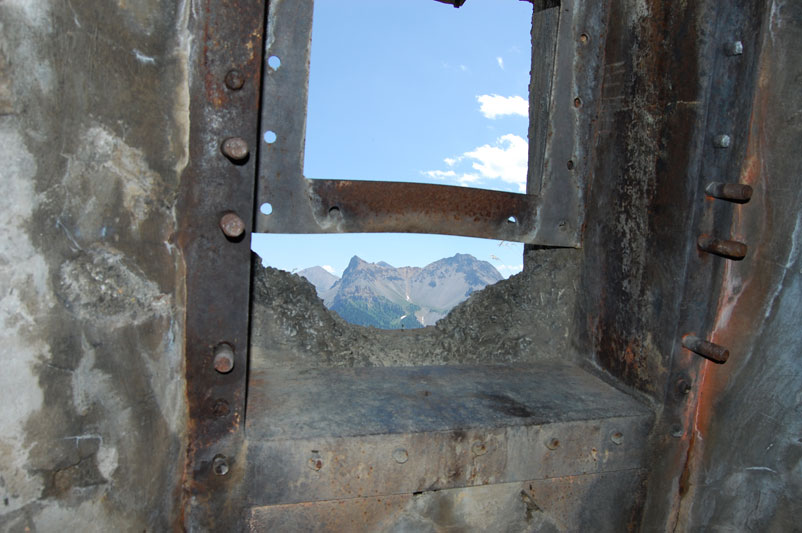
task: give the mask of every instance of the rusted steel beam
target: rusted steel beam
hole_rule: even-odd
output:
[[[246,393],[251,252],[249,235],[253,219],[255,158],[249,156],[251,147],[258,146],[258,107],[261,75],[265,2],[258,0],[231,0],[222,7],[212,0],[199,0],[192,21],[193,41],[190,78],[189,163],[181,177],[180,226],[177,241],[184,255],[186,300],[185,367],[188,412],[187,449],[183,485],[182,528],[186,530],[237,530],[238,511],[227,503],[236,498],[229,471],[238,465]]]
[[[310,194],[316,207],[315,216],[324,230],[343,232],[388,232],[433,233],[519,240],[525,240],[528,232],[533,227],[537,196],[453,186],[398,182],[327,180],[309,180]]]

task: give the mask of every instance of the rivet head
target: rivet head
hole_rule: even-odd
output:
[[[229,466],[228,461],[226,457],[222,455],[216,455],[213,460],[212,467],[214,473],[219,476],[225,476],[229,471]]]
[[[323,468],[323,463],[321,459],[317,457],[313,457],[309,459],[308,464],[309,468],[315,471],[319,471]]]
[[[727,55],[732,56],[742,55],[744,50],[743,44],[741,40],[737,40],[727,44],[725,48]]]
[[[677,392],[681,395],[685,395],[689,394],[692,388],[690,384],[683,378],[680,378],[676,384],[676,388]]]
[[[551,438],[546,444],[546,447],[551,450],[555,450],[559,447],[560,443],[559,439],[555,438]]]
[[[234,213],[227,213],[221,217],[219,224],[221,229],[226,236],[230,238],[238,238],[245,232],[245,223],[239,216]]]
[[[478,441],[472,444],[472,453],[477,456],[481,456],[487,454],[487,448],[485,443]]]
[[[403,448],[396,448],[392,454],[393,458],[397,463],[402,464],[408,462],[408,452]]]
[[[620,432],[614,432],[610,437],[610,439],[614,444],[619,445],[623,444],[624,440],[624,435]]]
[[[247,142],[240,137],[232,137],[224,140],[221,146],[221,151],[225,156],[233,161],[243,161],[249,156],[249,148]]]
[[[716,148],[730,148],[732,140],[730,136],[726,134],[722,134],[716,136],[713,141],[713,143]]]
[[[226,74],[225,79],[225,84],[228,89],[233,90],[238,90],[242,88],[245,82],[245,78],[244,74],[240,71],[236,69],[232,69]]]
[[[222,344],[215,349],[214,358],[214,367],[217,372],[223,374],[231,372],[234,367],[234,353],[232,348],[227,344]]]
[[[228,403],[225,399],[218,399],[213,406],[213,412],[214,416],[218,417],[222,417],[227,416],[230,412],[230,407]]]

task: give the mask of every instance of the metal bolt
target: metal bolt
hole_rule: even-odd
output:
[[[620,432],[614,432],[610,437],[611,441],[615,444],[617,445],[621,445],[624,441],[624,437],[622,433]]]
[[[732,140],[730,136],[726,134],[722,134],[716,136],[713,141],[714,146],[717,148],[729,148],[731,144]]]
[[[318,459],[320,458],[313,457],[309,459],[308,464],[309,468],[315,471],[318,471],[322,469],[323,465],[322,460]]]
[[[245,223],[239,216],[234,213],[226,213],[220,220],[219,225],[225,235],[230,238],[238,238],[245,232]]]
[[[229,471],[229,466],[228,461],[226,457],[222,455],[216,455],[213,460],[212,467],[214,473],[219,476],[225,476]]]
[[[247,143],[242,137],[232,137],[224,140],[221,146],[221,150],[224,155],[233,161],[243,161],[249,156],[249,148]]]
[[[680,378],[676,383],[676,388],[677,392],[681,395],[685,395],[689,394],[692,389],[691,385],[683,378]]]
[[[393,458],[397,463],[402,464],[406,463],[408,460],[408,452],[403,448],[396,448],[392,454]]]
[[[748,202],[751,198],[753,191],[752,187],[748,185],[736,183],[730,183],[710,182],[705,189],[706,194],[715,198],[741,203]]]
[[[555,438],[551,438],[546,444],[546,447],[551,450],[555,450],[559,447],[560,443],[559,439]]]
[[[474,455],[479,456],[485,455],[487,452],[487,448],[485,444],[482,442],[478,441],[472,444],[472,451]]]
[[[744,49],[742,41],[738,40],[726,44],[725,51],[727,55],[731,56],[735,56],[743,54]]]
[[[231,90],[238,90],[242,88],[245,82],[245,78],[244,74],[240,71],[236,69],[232,69],[226,74],[225,79],[225,85]]]
[[[234,353],[232,347],[225,343],[220,345],[215,349],[214,356],[214,367],[216,371],[222,374],[230,373],[234,366]]]
[[[228,403],[225,399],[219,399],[214,403],[213,410],[213,414],[217,417],[222,417],[227,416],[230,412],[230,407]]]
[[[698,237],[697,242],[698,247],[703,251],[725,257],[729,259],[740,260],[744,258],[747,252],[747,246],[743,243],[736,241],[719,239],[703,234]]]
[[[684,431],[683,427],[679,424],[673,424],[671,427],[671,435],[676,438],[680,438],[684,435]]]
[[[725,363],[728,359],[729,355],[729,351],[724,347],[692,335],[686,335],[682,340],[682,344],[685,348],[714,362],[720,364]]]

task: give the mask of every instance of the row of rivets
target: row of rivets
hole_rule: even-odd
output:
[[[718,238],[704,234],[697,237],[697,245],[700,250],[732,260],[741,260],[747,255],[747,244],[737,241]],[[711,182],[706,186],[705,193],[709,196],[716,199],[739,203],[747,203],[751,198],[753,190],[748,184]],[[719,345],[692,335],[686,335],[682,340],[683,347],[718,364],[725,363],[729,356],[729,350]],[[724,53],[729,56],[741,56],[744,50],[743,43],[738,40],[724,44]],[[714,147],[718,149],[729,149],[732,144],[732,138],[729,134],[723,133],[715,136],[712,142]]]
[[[230,137],[223,140],[220,146],[221,153],[234,164],[244,163],[249,158],[249,147],[247,141],[240,137]],[[233,369],[235,364],[235,357],[234,348],[227,343],[221,343],[214,349],[213,366],[215,371],[222,375],[230,373]],[[236,240],[244,235],[246,228],[245,223],[241,217],[235,213],[230,211],[223,214],[219,221],[219,227],[227,239]],[[244,86],[245,76],[240,70],[232,69],[226,75],[224,79],[225,86],[232,91],[238,91]],[[229,470],[229,460],[225,455],[217,454],[213,459],[211,467],[215,475],[222,476],[228,475]],[[230,410],[228,403],[225,399],[217,399],[211,412],[216,416],[221,417],[229,414]]]

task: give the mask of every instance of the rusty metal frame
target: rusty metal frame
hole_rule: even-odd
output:
[[[583,122],[594,99],[592,82],[598,63],[585,51],[590,60],[574,61],[582,48],[590,49],[575,30],[579,24],[588,24],[597,10],[575,7],[572,0],[544,11],[549,18],[549,32],[537,53],[549,58],[544,62],[533,55],[533,65],[538,64],[541,82],[530,86],[543,92],[530,95],[530,123],[538,123],[537,129],[530,126],[530,137],[536,136],[530,150],[527,195],[453,186],[412,183],[335,180],[310,180],[303,176],[303,165],[313,9],[313,0],[271,1],[264,57],[279,57],[280,66],[272,69],[266,61],[263,71],[261,131],[257,199],[259,205],[270,204],[270,213],[257,212],[256,232],[279,233],[401,232],[451,234],[557,246],[579,246],[583,216],[584,187],[588,166],[582,164],[590,129]],[[587,94],[586,98],[579,96],[574,87]],[[536,7],[534,23],[539,19]],[[592,47],[600,49],[600,40]],[[584,105],[583,114],[576,108]]]
[[[255,161],[248,150],[257,142],[265,0],[232,0],[221,6],[212,0],[193,2],[190,24],[193,42],[190,64],[190,111],[189,162],[183,174],[178,211],[179,221],[178,244],[184,253],[186,299],[185,368],[188,409],[188,443],[183,484],[182,525],[185,530],[215,530],[216,520],[226,523],[226,511],[236,492],[230,485],[238,467],[237,456],[243,437],[247,368],[251,255],[250,246],[250,227],[253,216]]]
[[[247,387],[251,257],[249,236],[253,230],[277,232],[410,232],[454,234],[564,246],[578,246],[583,221],[584,149],[588,120],[572,106],[572,92],[557,94],[566,88],[579,87],[589,105],[593,100],[594,56],[572,68],[578,49],[576,27],[594,16],[594,9],[578,8],[574,13],[572,0],[563,0],[565,16],[554,7],[534,16],[552,26],[543,45],[548,61],[538,61],[545,90],[538,93],[542,104],[530,112],[530,122],[538,121],[537,164],[529,166],[528,194],[422,184],[305,179],[302,173],[313,0],[231,0],[223,9],[210,0],[199,0],[192,12],[190,27],[194,43],[190,60],[190,128],[188,165],[182,175],[177,242],[185,257],[186,283],[185,373],[188,408],[188,443],[183,483],[182,526],[188,530],[210,530],[220,523],[235,529],[241,520],[245,444],[244,423]],[[570,157],[578,164],[549,168],[549,159]],[[271,217],[256,213],[254,207],[267,201],[274,205]],[[280,68],[273,69],[272,55],[281,58]],[[269,130],[276,133],[275,143],[264,136]]]

